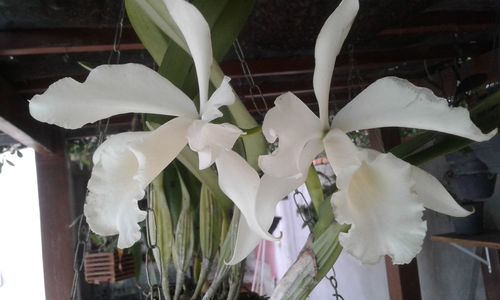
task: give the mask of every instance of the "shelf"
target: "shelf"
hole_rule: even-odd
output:
[[[431,235],[431,241],[436,242],[451,244],[456,244],[461,246],[474,248],[479,247],[484,248],[495,249],[500,250],[500,231],[489,231],[483,233],[472,235],[466,235],[453,233],[449,233],[436,235]]]

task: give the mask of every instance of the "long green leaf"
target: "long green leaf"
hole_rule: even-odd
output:
[[[155,260],[162,275],[162,283],[164,296],[166,299],[170,299],[169,288],[168,269],[171,257],[173,240],[174,240],[172,222],[168,205],[163,186],[163,172],[152,183],[152,196],[151,200],[155,218],[150,220],[149,228],[155,228],[155,232],[151,232],[156,236],[150,238],[155,240],[158,247],[153,250]]]
[[[321,182],[317,173],[313,165],[312,167],[312,164],[309,168],[308,175],[305,183],[313,204],[313,206],[317,215],[318,215],[321,205],[324,201],[324,196],[321,184]]]
[[[182,209],[176,229],[175,233],[174,244],[172,255],[174,264],[176,269],[176,284],[174,296],[174,300],[179,299],[182,289],[185,277],[185,274],[191,264],[194,250],[194,221],[193,210],[191,206],[190,194],[180,174],[178,174],[182,193]]]
[[[170,164],[164,171],[164,175],[163,179],[164,183],[164,187],[172,221],[173,225],[176,226],[182,209],[182,193],[181,186],[177,169],[174,164]]]

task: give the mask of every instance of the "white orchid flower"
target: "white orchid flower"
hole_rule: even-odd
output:
[[[132,246],[141,237],[138,222],[144,220],[146,213],[138,208],[137,201],[143,198],[145,188],[179,153],[187,144],[198,153],[200,170],[216,164],[219,174],[219,186],[240,209],[251,225],[256,218],[250,208],[254,199],[236,187],[247,183],[241,179],[250,171],[256,172],[239,155],[231,150],[235,142],[243,133],[239,128],[230,124],[214,124],[209,122],[222,116],[219,107],[232,104],[236,99],[226,76],[219,88],[208,98],[209,75],[213,59],[209,26],[199,11],[191,4],[183,0],[165,0],[166,7],[183,35],[194,61],[199,87],[200,109],[199,114],[192,101],[180,90],[167,80],[149,68],[136,64],[114,65],[103,65],[92,70],[85,82],[80,83],[70,78],[62,79],[51,85],[44,94],[35,96],[29,103],[30,113],[37,120],[72,129],[115,115],[133,112],[177,116],[153,131],[124,133],[111,136],[98,148],[93,157],[94,167],[88,185],[89,192],[84,209],[90,228],[98,234],[105,236],[119,234],[118,247],[123,248]],[[260,226],[255,224],[252,228],[262,237],[269,238],[268,232],[259,232]]]
[[[496,130],[484,135],[472,122],[465,108],[449,108],[446,100],[435,96],[430,90],[417,87],[405,80],[392,77],[382,78],[369,86],[338,112],[330,125],[328,118],[328,101],[332,74],[336,58],[360,6],[357,0],[343,0],[338,7],[327,20],[320,32],[315,47],[315,67],[313,81],[314,90],[319,106],[319,118],[298,98],[291,93],[284,94],[275,101],[275,107],[268,112],[264,119],[263,132],[269,142],[279,141],[279,147],[272,154],[260,157],[259,164],[266,175],[281,178],[299,179],[300,183],[304,182],[310,162],[324,149],[337,177],[338,191],[331,197],[336,219],[341,224],[351,224],[350,230],[339,237],[342,246],[351,254],[364,263],[375,263],[384,255],[389,255],[395,264],[408,263],[420,250],[426,230],[426,224],[422,217],[424,207],[453,216],[467,216],[469,212],[461,208],[434,177],[424,171],[405,162],[390,154],[384,154],[371,150],[357,148],[345,133],[352,131],[389,126],[418,128],[443,132],[479,141],[487,140],[496,134]],[[267,219],[261,226],[269,224]]]

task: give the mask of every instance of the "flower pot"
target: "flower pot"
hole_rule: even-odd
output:
[[[447,180],[449,189],[455,196],[458,202],[462,202],[477,199],[489,198],[493,194],[496,181],[496,174],[490,173],[487,166],[475,156],[474,152],[470,151],[468,152],[458,152],[447,155],[446,159],[450,165],[450,169],[447,173]]]
[[[500,173],[500,136],[497,135],[489,141],[478,143],[471,144],[471,148],[473,148],[474,152],[479,159],[486,164],[488,168],[491,173]]]

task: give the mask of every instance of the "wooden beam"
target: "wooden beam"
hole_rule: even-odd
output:
[[[69,299],[73,276],[73,246],[72,229],[69,227],[72,222],[72,211],[67,168],[63,149],[62,144],[53,155],[36,155],[36,161],[40,210],[42,246],[46,299],[61,300]]]
[[[381,31],[397,24],[403,24],[411,17],[417,15],[430,5],[438,2],[441,0],[408,0],[404,1],[396,0],[365,0],[360,2],[360,11],[357,16],[356,20],[352,27],[347,43],[351,43],[360,44],[360,42],[372,39]]]
[[[91,52],[106,52],[113,51],[114,29],[106,28],[102,29],[94,28],[92,29],[43,29],[21,30],[13,30],[0,32],[0,56],[40,55]],[[126,28],[123,32],[120,48],[121,51],[136,50],[144,49],[144,47],[137,37],[132,29]]]
[[[410,27],[392,28],[386,29],[377,34],[377,36],[410,35],[419,35],[439,33],[461,33],[459,34],[474,32],[479,32],[494,29],[497,24],[495,23],[483,23],[481,24],[446,24],[436,25],[422,26]]]

